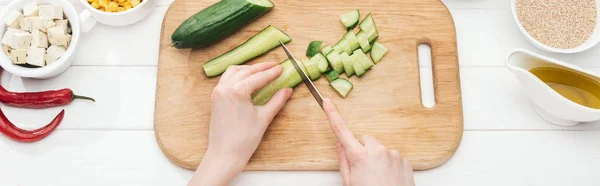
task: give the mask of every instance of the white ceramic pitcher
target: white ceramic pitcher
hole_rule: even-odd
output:
[[[594,81],[600,82],[600,76],[594,73],[571,64],[566,63],[558,60],[553,59],[528,51],[522,49],[518,49],[511,53],[508,57],[506,65],[516,76],[522,86],[523,92],[526,93],[533,102],[536,112],[544,119],[554,124],[562,126],[574,126],[582,122],[588,122],[600,120],[600,110],[580,105],[564,97],[557,92],[529,71],[534,68],[541,67],[561,67],[579,72],[586,75]]]

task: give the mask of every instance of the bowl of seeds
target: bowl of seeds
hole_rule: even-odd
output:
[[[600,40],[600,24],[598,10],[599,4],[597,0],[512,0],[512,11],[515,21],[527,40],[535,46],[545,51],[559,53],[575,53],[583,51],[595,46]]]

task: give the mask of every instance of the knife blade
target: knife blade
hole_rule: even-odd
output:
[[[304,69],[299,66],[303,64],[300,64],[298,61],[291,53],[287,47],[286,48],[285,44],[280,41],[279,41],[286,54],[296,70],[309,90],[320,106],[322,109],[323,107],[323,99],[320,93],[315,86],[304,70]]]

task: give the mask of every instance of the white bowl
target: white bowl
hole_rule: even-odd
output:
[[[511,0],[511,6],[513,17],[519,28],[527,40],[528,41],[535,46],[543,50],[548,52],[561,53],[575,53],[584,51],[596,45],[600,40],[600,1],[596,1],[597,5],[596,6],[598,10],[598,14],[597,15],[595,28],[591,36],[581,45],[577,47],[568,49],[555,48],[544,44],[538,41],[529,34],[522,25],[518,17],[516,7],[517,0]]]
[[[72,39],[70,44],[65,53],[58,60],[47,66],[36,68],[29,68],[23,67],[13,64],[10,59],[4,51],[0,51],[0,66],[12,74],[23,77],[41,79],[48,79],[59,75],[66,71],[72,64],[74,60],[73,54],[76,50],[79,41],[80,33],[80,28],[78,15],[72,4],[67,0],[11,0],[9,4],[4,9],[0,15],[0,34],[2,37],[7,29],[6,26],[5,19],[12,10],[22,11],[24,5],[34,1],[40,4],[51,4],[62,5],[64,13],[69,21],[72,31]]]
[[[107,25],[112,26],[124,26],[132,24],[137,22],[148,16],[152,11],[156,8],[157,0],[144,0],[137,6],[132,8],[132,9],[121,12],[106,12],[96,9],[90,5],[87,0],[80,0],[80,1],[86,9],[81,12],[80,16],[81,28],[83,32],[87,32],[92,29],[97,22]]]

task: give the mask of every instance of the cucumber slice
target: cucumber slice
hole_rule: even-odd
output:
[[[324,73],[324,75],[328,81],[329,82],[331,82],[339,78],[339,74],[333,69],[330,70]]]
[[[318,68],[321,74],[328,70],[329,64],[327,60],[323,54],[319,53],[318,53],[311,58],[311,62],[316,63]]]
[[[342,53],[343,52],[345,51],[339,46],[341,45],[337,45],[337,44],[333,46],[333,52],[337,53],[338,54]]]
[[[296,86],[302,82],[301,78],[294,67],[291,61],[288,59],[280,64],[283,68],[281,75],[276,79],[269,83],[264,87],[254,92],[251,97],[252,101],[254,105],[263,105],[267,103],[276,92],[284,88],[292,88]]]
[[[343,38],[335,45],[339,47],[338,51],[339,49],[343,50],[338,53],[342,53],[344,52],[348,54],[351,54],[353,50],[351,48],[349,45],[349,44],[345,38]],[[334,45],[334,49],[335,51],[335,47]]]
[[[333,52],[333,48],[331,46],[327,45],[326,45],[321,49],[321,52],[325,55],[329,54],[332,50]]]
[[[350,47],[351,50],[353,51],[359,48],[360,46],[357,37],[354,33],[353,31],[348,31],[344,36],[344,38],[347,42]]]
[[[353,84],[346,79],[340,78],[335,80],[334,79],[331,83],[330,81],[330,86],[339,94],[344,98],[349,94],[353,87]]]
[[[321,41],[313,41],[311,42],[310,42],[307,49],[306,54],[307,57],[312,57],[318,53],[319,53],[320,48],[322,43]]]
[[[327,58],[331,67],[339,74],[343,73],[344,71],[343,63],[340,56],[341,55],[336,52],[330,52],[327,56]]]
[[[361,65],[364,70],[368,70],[372,67],[374,66],[374,65],[364,53],[360,50],[355,50],[352,56],[356,56],[354,57],[356,58],[358,63]]]
[[[341,15],[340,16],[341,21],[342,23],[346,28],[346,30],[350,30],[356,27],[359,21],[360,15],[358,8],[357,10],[354,10]]]
[[[363,69],[362,65],[358,62],[356,58],[352,58],[354,62],[353,65],[354,70],[357,77],[359,77],[363,75],[364,73],[365,75],[365,69]]]
[[[367,31],[366,34],[367,32],[369,42],[373,42],[378,38],[378,34],[376,30],[372,30],[374,31]]]
[[[377,42],[374,42],[373,47],[371,53],[371,57],[374,63],[377,64],[389,51],[388,49],[381,44]]]
[[[313,61],[308,60],[304,59],[306,60],[302,60],[302,64],[303,64],[306,70],[307,75],[311,78],[310,79],[314,81],[315,80],[319,79],[321,75],[321,72],[319,71],[317,63],[311,62]]]
[[[376,25],[372,16],[373,15],[369,13],[360,23],[359,26],[361,30],[366,31],[377,31],[376,26]]]
[[[344,68],[344,72],[345,72],[348,78],[349,78],[354,74],[353,61],[351,60],[349,55],[345,53],[340,54],[340,56],[343,63]]]
[[[366,32],[362,31],[361,31],[356,35],[359,44],[362,50],[363,51],[368,53],[371,48],[371,46],[369,41],[369,37]]]
[[[292,39],[282,31],[273,26],[269,26],[242,44],[230,51],[206,62],[203,66],[205,73],[208,77],[212,77],[220,75],[231,65],[237,65],[242,64],[254,58],[264,54],[280,45],[279,41],[286,43],[290,42]]]

